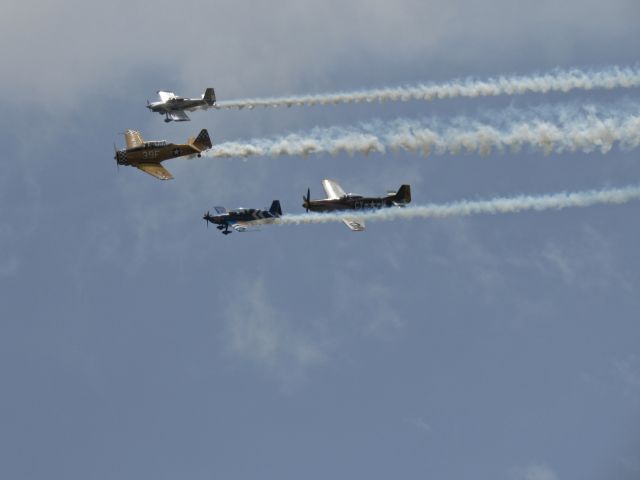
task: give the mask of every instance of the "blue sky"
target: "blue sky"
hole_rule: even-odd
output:
[[[146,138],[181,141],[207,127],[215,143],[378,119],[480,117],[509,108],[525,111],[562,104],[634,105],[638,89],[419,102],[192,113],[190,122],[169,125],[143,107],[161,87],[192,97],[213,85],[219,99],[323,92],[545,71],[558,67],[637,66],[639,5],[632,0],[551,2],[485,1],[213,2],[18,3],[10,0],[0,20],[3,104],[0,135],[3,147],[0,188],[0,476],[15,479],[263,478],[485,478],[510,480],[635,479],[640,473],[640,401],[638,203],[509,215],[370,223],[365,234],[352,234],[341,224],[265,227],[255,233],[224,236],[203,224],[202,214],[214,205],[265,207],[278,197],[286,212],[300,212],[303,192],[321,196],[321,178],[337,178],[346,190],[374,195],[410,182],[416,204],[640,184],[635,151],[546,155],[538,152],[422,157],[401,151],[386,154],[175,161],[165,163],[176,179],[162,183],[131,168],[116,169],[112,151],[127,127],[140,130]]]

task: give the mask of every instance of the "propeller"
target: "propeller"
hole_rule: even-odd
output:
[[[303,194],[303,206],[306,210],[307,214],[309,212],[310,196],[310,188],[308,188],[306,198]]]
[[[116,161],[117,170],[119,173],[119,163],[117,153],[117,148],[115,142],[114,143],[114,158]]]
[[[208,210],[203,217],[203,218],[205,221],[207,228],[208,228],[209,221],[210,217],[210,213]]]

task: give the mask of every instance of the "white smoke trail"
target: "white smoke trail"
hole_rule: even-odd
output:
[[[546,74],[523,76],[503,76],[482,80],[470,79],[453,81],[441,84],[425,84],[348,92],[265,98],[244,99],[218,102],[215,108],[244,108],[313,105],[321,105],[366,102],[376,102],[422,100],[427,101],[446,98],[515,95],[530,93],[566,92],[577,89],[586,90],[598,89],[631,88],[640,86],[640,67],[620,67],[614,66],[600,70],[556,70]]]
[[[622,204],[635,200],[640,200],[640,186],[627,186],[629,187],[550,194],[538,196],[524,196],[495,198],[490,200],[470,201],[462,201],[443,204],[433,204],[401,208],[390,208],[379,210],[349,211],[337,213],[323,213],[289,214],[283,216],[275,223],[284,224],[305,224],[335,222],[350,218],[356,218],[363,221],[387,221],[403,219],[419,219],[440,218],[486,214],[512,214],[529,210],[538,211],[570,208],[587,207],[599,204]]]
[[[545,153],[580,152],[587,153],[598,150],[605,154],[616,144],[625,149],[632,149],[640,146],[640,108],[632,104],[631,112],[626,108],[618,108],[601,115],[592,107],[575,111],[565,107],[557,107],[556,118],[550,120],[547,115],[533,116],[525,112],[506,111],[501,122],[483,123],[460,117],[443,128],[434,121],[397,120],[389,123],[375,122],[354,127],[317,128],[305,134],[293,134],[271,139],[255,139],[245,142],[228,142],[216,145],[206,154],[215,157],[234,157],[300,155],[327,153],[334,155],[342,153],[353,154],[385,153],[387,149],[408,151],[425,155],[442,154],[478,153],[485,156],[494,151],[519,151],[524,148],[540,150]]]

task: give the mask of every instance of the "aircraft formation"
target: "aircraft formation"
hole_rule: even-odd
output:
[[[200,157],[204,151],[213,148],[207,129],[202,129],[197,137],[192,137],[182,144],[169,143],[165,140],[157,141],[145,141],[140,132],[129,129],[124,134],[126,148],[118,149],[114,146],[116,165],[132,166],[160,180],[170,180],[174,178],[162,165],[163,161],[176,158],[187,158]],[[398,191],[389,191],[385,197],[367,197],[352,193],[346,193],[335,180],[325,179],[321,181],[327,198],[311,201],[309,188],[302,204],[306,211],[319,212],[354,211],[353,215],[343,219],[343,223],[352,231],[360,232],[365,230],[364,221],[358,218],[358,212],[393,207],[405,207],[411,200],[410,185],[402,185]],[[245,232],[260,225],[276,223],[283,214],[279,200],[274,200],[268,210],[245,208],[229,209],[219,206],[214,207],[214,215],[208,210],[203,217],[207,225],[212,222],[223,235],[231,234],[230,227],[237,232]],[[201,98],[188,98],[177,96],[172,92],[158,91],[160,102],[147,102],[147,109],[165,116],[164,122],[179,121],[191,121],[185,111],[193,111],[201,109],[218,108],[214,88],[207,88]]]
[[[171,159],[201,157],[205,152],[213,158],[288,155],[305,156],[321,153],[384,153],[387,149],[407,151],[425,156],[518,151],[522,149],[539,150],[545,154],[575,152],[607,154],[615,145],[628,149],[640,147],[640,116],[635,102],[631,109],[617,104],[610,106],[587,105],[578,109],[564,103],[541,109],[510,110],[500,113],[498,121],[480,122],[471,117],[459,116],[451,122],[400,118],[388,123],[362,123],[356,127],[328,128],[264,139],[255,139],[244,142],[226,142],[213,146],[206,128],[184,143],[144,140],[139,131],[125,131],[125,149],[113,149],[117,165],[132,166],[162,181],[174,178],[161,162]],[[342,222],[353,232],[365,231],[365,220],[388,220],[398,218],[431,218],[581,207],[599,204],[618,204],[640,199],[640,186],[534,196],[520,196],[479,201],[462,201],[445,204],[405,207],[411,203],[411,187],[407,184],[383,196],[366,196],[346,192],[334,179],[322,179],[325,198],[312,200],[309,188],[301,203],[306,214],[284,214],[279,200],[274,200],[269,209],[215,207],[203,215],[206,224],[213,223],[222,234],[248,231],[262,225]],[[181,97],[170,91],[158,91],[159,101],[146,103],[148,109],[163,116],[166,123],[190,121],[188,114],[197,110],[339,104],[344,103],[420,100],[425,101],[458,97],[505,96],[577,90],[640,88],[640,67],[613,67],[597,70],[556,70],[543,75],[503,76],[482,80],[472,79],[401,87],[310,95],[235,100],[218,102],[213,88],[206,88],[200,98]]]

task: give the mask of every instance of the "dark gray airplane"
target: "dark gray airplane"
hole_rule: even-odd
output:
[[[327,196],[327,199],[315,200],[310,200],[310,189],[308,189],[306,198],[303,195],[303,207],[308,211],[320,212],[377,209],[395,206],[402,207],[411,202],[411,194],[410,185],[402,185],[397,192],[388,192],[387,197],[365,197],[351,193],[347,194],[334,180],[324,179],[322,184]],[[357,214],[352,218],[346,218],[342,221],[347,227],[353,231],[364,231],[365,227],[364,222],[357,219]]]
[[[274,200],[269,210],[251,209],[241,208],[233,210],[228,210],[223,207],[214,207],[216,215],[212,215],[208,211],[202,218],[208,223],[216,224],[216,228],[222,231],[223,234],[228,235],[230,226],[235,230],[239,232],[247,231],[251,226],[272,223],[283,214],[279,200]]]
[[[157,92],[160,98],[160,102],[147,103],[147,107],[152,111],[165,115],[165,122],[176,121],[191,121],[184,111],[193,111],[199,109],[204,109],[215,106],[216,100],[215,93],[213,88],[207,88],[200,99],[193,99],[176,96],[173,92],[161,91]]]

